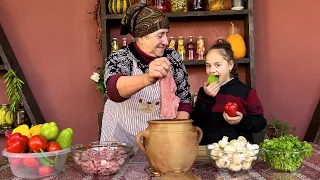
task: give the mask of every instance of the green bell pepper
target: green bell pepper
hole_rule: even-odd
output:
[[[51,122],[43,124],[40,131],[40,135],[44,137],[47,141],[54,141],[57,137],[59,133],[59,128],[58,128],[56,123],[54,122]]]
[[[72,143],[73,131],[71,128],[67,128],[63,130],[59,133],[59,134],[55,141],[61,146],[61,149],[66,149],[70,147]]]

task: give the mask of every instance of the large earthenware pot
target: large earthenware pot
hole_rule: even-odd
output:
[[[182,120],[170,119],[168,120],[152,120],[148,121],[149,125],[147,129],[137,134],[136,139],[136,143],[141,150],[144,151],[146,157],[148,161],[154,170],[162,175],[169,174],[183,174],[188,171],[191,167],[196,157],[199,145],[203,134],[201,129],[192,125],[193,120]],[[141,137],[143,137],[143,145],[141,142]]]

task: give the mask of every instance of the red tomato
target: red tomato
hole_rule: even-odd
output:
[[[27,167],[32,168],[38,167],[39,165],[39,163],[37,159],[35,158],[22,158],[22,164]]]
[[[40,166],[38,169],[38,171],[39,175],[44,176],[46,176],[52,174],[54,171],[54,167],[50,166],[46,167],[48,166]]]
[[[49,143],[48,141],[47,151],[49,152],[61,150],[61,146],[56,142],[54,141],[50,141]]]
[[[11,167],[19,167],[21,163],[21,158],[11,158],[9,161]]]
[[[238,111],[238,107],[237,103],[233,102],[228,102],[226,105],[225,103],[224,110],[227,114],[228,116],[232,117],[236,117],[236,111]]]
[[[29,139],[28,144],[30,150],[33,151],[40,152],[40,147],[44,152],[47,148],[47,140],[43,137],[40,135],[36,135],[34,136],[33,136]]]

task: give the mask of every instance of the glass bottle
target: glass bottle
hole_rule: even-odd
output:
[[[203,60],[205,59],[204,54],[205,56],[205,50],[203,37],[201,36],[199,36],[197,40],[197,52],[196,50],[197,56],[197,60]]]
[[[175,51],[175,47],[176,41],[174,37],[170,37],[168,48],[169,49],[174,49]]]
[[[205,3],[206,5],[205,0],[190,0],[190,5],[191,5],[190,9],[193,11],[204,11],[206,10],[205,5]]]
[[[118,50],[118,47],[117,38],[112,38],[111,47],[111,52],[114,52]]]
[[[188,0],[171,0],[171,12],[187,12],[188,10]]]
[[[208,0],[207,3],[207,9],[208,11],[212,11],[223,10],[224,8],[224,0]]]
[[[195,44],[193,42],[193,36],[189,36],[189,41],[187,45],[187,60],[193,60],[197,59],[195,57]]]
[[[16,117],[14,119],[14,123],[13,121],[14,127],[18,127],[20,125],[25,124],[30,125],[31,123],[28,115],[26,111],[25,110],[24,106],[21,102],[21,105],[20,103],[18,109],[16,113]]]
[[[127,45],[127,38],[122,38],[122,47],[126,47]]]
[[[153,0],[153,6],[157,7],[159,9],[163,12],[170,12],[170,8],[169,10],[170,4],[170,0]]]
[[[147,4],[152,6],[153,5],[152,0],[135,0],[134,3],[142,3]]]
[[[184,38],[181,36],[179,36],[178,39],[178,44],[177,51],[181,57],[182,60],[186,60],[186,51],[184,45]]]

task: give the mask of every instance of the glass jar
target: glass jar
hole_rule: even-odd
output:
[[[212,11],[223,10],[224,8],[224,0],[208,0],[207,3],[207,9],[208,11]]]
[[[177,51],[181,57],[182,60],[186,60],[186,51],[184,45],[184,38],[181,36],[178,37],[178,42]]]
[[[153,1],[152,3],[153,0],[135,0],[134,3],[142,3],[147,4],[152,6],[153,5]]]
[[[163,12],[170,12],[170,0],[153,0],[153,6],[157,7],[159,9]]]
[[[10,104],[3,104],[1,105],[0,116],[1,116],[0,123],[0,128],[5,129],[11,128],[13,123],[13,117],[14,115],[9,112],[10,106]],[[8,116],[10,117],[7,117]]]
[[[202,11],[206,10],[205,5],[205,0],[190,0],[190,10],[195,11]]]
[[[171,0],[171,12],[187,12],[188,10],[188,0]]]
[[[126,47],[127,45],[127,38],[122,38],[122,47]]]
[[[195,44],[193,42],[193,36],[189,36],[189,41],[187,45],[187,60],[193,60],[197,59],[195,57]]]
[[[118,50],[118,45],[117,38],[112,38],[111,47],[111,52],[114,52]]]
[[[174,37],[170,37],[168,48],[169,49],[174,49],[175,51],[175,43],[176,41]]]
[[[205,53],[204,40],[202,36],[199,36],[197,40],[197,52],[196,50],[197,56],[197,60],[203,60],[205,59],[204,55],[205,57]]]

